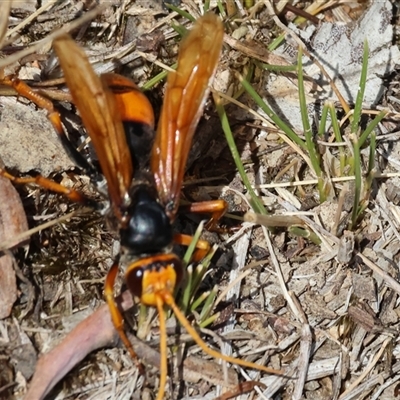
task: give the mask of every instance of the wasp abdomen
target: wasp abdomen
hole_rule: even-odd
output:
[[[123,121],[124,129],[128,146],[130,151],[135,175],[138,171],[140,174],[143,169],[148,169],[150,160],[151,149],[153,145],[155,132],[154,133],[154,128],[147,124],[141,122],[131,121]]]

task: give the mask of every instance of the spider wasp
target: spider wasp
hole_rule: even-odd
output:
[[[224,355],[208,347],[180,310],[174,299],[175,288],[182,282],[184,274],[182,262],[172,251],[173,244],[189,245],[193,237],[182,234],[174,234],[172,226],[179,207],[180,193],[187,159],[195,130],[209,92],[209,84],[214,75],[219,60],[224,34],[222,22],[213,13],[207,13],[196,21],[193,28],[181,43],[176,70],[168,75],[163,105],[157,131],[154,131],[154,117],[152,108],[148,100],[135,84],[129,79],[117,74],[96,75],[83,50],[67,34],[53,41],[53,47],[59,60],[72,100],[79,112],[99,161],[101,173],[105,178],[111,218],[119,231],[122,253],[110,269],[105,281],[105,296],[115,328],[132,356],[137,357],[124,330],[123,318],[114,300],[114,283],[121,263],[125,268],[125,282],[131,293],[144,305],[157,308],[160,321],[160,352],[161,356],[159,400],[164,397],[167,374],[167,345],[164,306],[170,307],[179,321],[203,350],[211,356],[236,364],[282,375],[281,371]],[[99,174],[73,147],[66,137],[61,116],[54,108],[52,102],[37,94],[21,80],[7,78],[2,82],[13,86],[21,94],[48,111],[48,116],[61,140],[74,161],[88,173],[96,183]],[[2,169],[0,173],[17,183],[34,183],[67,196],[73,201],[86,202],[82,194],[75,190],[66,188],[41,176],[30,178],[16,178]],[[212,229],[225,212],[227,206],[223,199],[190,204],[186,209],[190,212],[208,213],[212,216],[205,227]],[[199,240],[194,258],[200,260],[209,252],[209,243]]]

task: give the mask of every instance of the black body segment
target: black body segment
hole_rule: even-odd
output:
[[[171,223],[163,208],[157,200],[157,192],[150,186],[143,184],[134,187],[131,196],[131,204],[126,212],[129,217],[127,227],[120,230],[121,244],[129,254],[134,255],[152,254],[159,253],[171,246],[173,236]]]

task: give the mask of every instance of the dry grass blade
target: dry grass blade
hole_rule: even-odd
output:
[[[33,21],[40,15],[55,5],[55,3],[51,1],[49,1],[33,13],[27,18],[26,18],[19,24],[12,29],[8,30],[6,36],[7,37],[9,37],[15,33],[21,30]]]
[[[93,211],[90,209],[83,209],[79,211],[74,211],[55,219],[45,223],[39,225],[31,229],[16,234],[10,239],[0,240],[0,251],[4,251],[10,249],[18,244],[22,243],[28,239],[33,235],[41,231],[49,228],[62,222],[67,221],[71,218],[76,216],[80,216]]]
[[[400,295],[400,286],[399,282],[388,274],[367,258],[367,257],[360,253],[357,253],[358,257],[360,257],[365,264],[367,266],[375,273],[377,274],[384,280],[385,284]]]
[[[241,276],[244,268],[251,234],[251,228],[235,243],[235,255],[232,264],[232,268],[229,275],[229,279],[228,290],[223,292],[227,294],[224,300],[230,303],[234,302],[240,297],[241,279],[236,279]],[[230,317],[225,321],[224,325],[223,332],[226,333],[234,329],[235,322],[236,318],[233,312]],[[224,343],[221,350],[223,354],[232,355],[232,346],[228,343]],[[218,302],[217,298],[216,305]]]
[[[9,14],[11,8],[12,0],[4,0],[2,3],[2,9],[0,15],[0,49],[1,49],[5,40],[7,30]]]
[[[0,69],[12,64],[22,58],[40,50],[45,44],[49,43],[53,40],[79,27],[83,24],[90,21],[109,5],[105,4],[96,8],[86,13],[81,17],[74,21],[66,24],[61,28],[52,33],[47,36],[42,40],[36,43],[25,49],[15,53],[3,59],[0,59]]]
[[[298,363],[298,371],[299,371],[296,382],[295,390],[292,397],[293,400],[301,399],[303,397],[304,385],[306,381],[307,376],[307,372],[309,368],[309,362],[311,353],[312,341],[312,336],[310,326],[306,322],[302,328],[302,335],[300,343],[300,347]]]

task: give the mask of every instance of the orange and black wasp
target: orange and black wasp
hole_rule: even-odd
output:
[[[224,355],[209,348],[190,324],[175,302],[174,297],[175,288],[182,282],[184,274],[182,262],[172,250],[174,244],[189,245],[193,237],[186,235],[173,233],[173,225],[179,206],[181,188],[187,159],[195,130],[209,92],[209,84],[214,75],[219,60],[224,34],[222,22],[213,14],[209,13],[198,19],[180,47],[176,71],[169,73],[158,129],[154,133],[154,117],[152,107],[145,96],[131,80],[116,74],[96,75],[83,50],[67,35],[56,39],[53,44],[74,103],[78,110],[98,158],[102,174],[105,178],[110,206],[110,218],[115,221],[120,235],[121,255],[111,268],[106,278],[105,295],[115,327],[132,356],[137,357],[123,329],[123,318],[114,300],[114,284],[120,264],[125,268],[125,279],[128,289],[145,305],[157,308],[160,318],[160,328],[161,374],[158,400],[163,399],[167,373],[167,350],[165,320],[162,314],[165,304],[171,308],[180,322],[202,349],[211,356],[244,366],[278,374],[282,372]],[[49,118],[74,160],[97,181],[98,175],[94,168],[77,153],[66,138],[61,116],[54,108],[51,102],[37,95],[21,81],[14,80],[10,83],[23,95],[49,111]],[[220,200],[190,204],[187,211],[212,214],[206,227],[213,228],[226,210],[226,203]],[[3,171],[4,175],[17,182],[35,182],[50,189],[63,193],[75,201],[86,201],[80,193],[72,189],[68,189],[44,178],[15,178]],[[204,257],[209,249],[209,244],[201,239],[197,245],[196,260]]]

